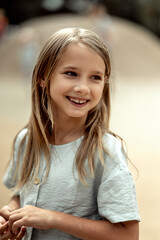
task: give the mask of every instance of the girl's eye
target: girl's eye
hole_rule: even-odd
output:
[[[68,71],[64,73],[68,76],[72,76],[76,77],[78,75],[74,72],[72,71]]]
[[[95,75],[94,75],[90,77],[92,78],[90,79],[95,80],[102,80],[101,76]]]

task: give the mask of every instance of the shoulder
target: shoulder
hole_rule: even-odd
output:
[[[105,133],[103,136],[102,140],[104,149],[105,149],[110,152],[112,153],[117,149],[122,148],[122,140],[119,138],[109,133]]]
[[[23,129],[16,135],[14,143],[14,148],[18,148],[20,145],[22,141],[27,134],[28,130],[28,128],[25,128]]]
[[[124,145],[123,141],[119,138],[114,136],[114,135],[106,133],[107,134],[104,134],[102,141],[103,141],[103,145],[105,153],[105,161],[107,165],[107,163],[111,166],[115,165],[119,168],[121,169],[125,169],[127,166],[128,159],[125,146]]]
[[[9,165],[8,166],[6,173],[3,180],[4,184],[9,188],[11,188],[15,187],[16,182],[16,178],[15,174],[18,164],[22,162],[17,161],[19,160],[19,148],[21,144],[21,143],[26,135],[28,130],[27,128],[24,128],[17,134],[14,140],[13,145],[12,157]],[[20,159],[21,161],[21,156]],[[14,177],[15,175],[15,179]]]

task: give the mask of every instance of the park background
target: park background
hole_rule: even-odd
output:
[[[123,137],[127,144],[129,157],[138,170],[138,175],[134,167],[130,163],[129,165],[135,180],[138,201],[141,218],[140,229],[140,240],[160,240],[159,224],[160,210],[160,176],[159,172],[160,166],[160,146],[159,142],[160,130],[159,124],[160,120],[160,44],[159,40],[160,34],[160,2],[156,0],[138,0],[132,1],[128,0],[124,1],[118,0],[95,1],[83,0],[72,1],[52,0],[30,1],[6,0],[0,2],[0,132],[1,136],[0,141],[0,208],[9,201],[10,193],[3,185],[2,179],[3,179],[5,168],[10,156],[12,142],[15,135],[27,122],[30,114],[30,92],[31,74],[38,54],[46,39],[55,31],[63,27],[81,27],[88,28],[98,33],[103,38],[109,49],[112,62],[112,97],[111,130]]]

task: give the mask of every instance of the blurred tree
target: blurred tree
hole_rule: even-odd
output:
[[[132,21],[140,24],[146,27],[151,30],[159,36],[160,36],[160,0],[100,0],[33,0],[0,0],[0,8],[6,9],[7,16],[11,24],[18,24],[28,19],[43,15],[63,13],[81,13],[85,12],[89,8],[91,4],[98,3],[104,4],[109,14],[121,17]]]
[[[140,23],[141,23],[146,26],[151,30],[156,33],[160,36],[160,0],[141,0],[139,1],[138,2],[138,8],[137,17]]]
[[[100,0],[107,8],[109,13],[112,15],[118,16],[133,21],[142,25],[146,27],[152,31],[160,37],[160,0],[124,0],[126,1],[120,0]]]

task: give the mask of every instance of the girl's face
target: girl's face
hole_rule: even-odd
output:
[[[101,98],[104,86],[105,78],[105,64],[103,60],[100,55],[86,46],[80,43],[69,46],[62,56],[60,61],[54,72],[50,80],[50,88],[51,104],[54,118],[61,119],[72,118],[81,118],[85,121],[89,111],[95,107],[99,102]]]

